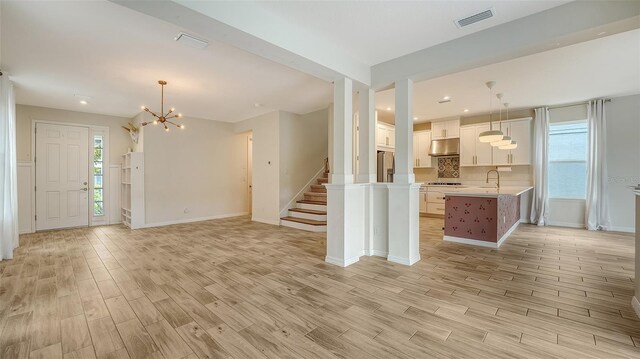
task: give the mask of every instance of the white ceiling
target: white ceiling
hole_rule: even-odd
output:
[[[414,116],[418,117],[417,122],[446,117],[485,113],[489,111],[489,92],[484,83],[491,80],[496,81],[494,93],[504,93],[503,102],[508,102],[511,108],[520,108],[571,103],[599,97],[612,97],[630,94],[640,93],[640,30],[633,30],[577,44],[445,76],[421,82],[414,83]],[[394,110],[394,89],[376,93],[376,108],[381,111]],[[452,102],[444,104],[437,104],[446,96],[451,96]],[[493,101],[494,109],[497,109],[497,100],[494,96]],[[463,113],[464,109],[469,109],[469,113]]]
[[[369,66],[389,60],[507,22],[561,5],[570,1],[539,1],[534,0],[514,1],[466,1],[261,1],[253,2],[266,11],[319,36],[324,37]],[[472,15],[492,7],[495,11],[495,17],[461,29],[456,27],[454,20]]]
[[[160,88],[156,81],[162,79],[168,81],[165,91],[166,105],[175,107],[186,116],[233,122],[276,109],[299,113],[305,113],[325,107],[332,100],[332,85],[326,82],[225,44],[213,42],[204,50],[187,47],[172,40],[181,28],[112,3],[103,1],[61,2],[24,2],[2,1],[2,69],[9,72],[15,84],[18,103],[64,109],[131,117],[139,112],[142,104],[159,111],[160,101]],[[81,105],[75,94],[90,96],[89,105]],[[256,108],[255,102],[265,105]]]

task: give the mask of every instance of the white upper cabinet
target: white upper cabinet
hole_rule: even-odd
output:
[[[511,150],[502,150],[498,148],[493,148],[493,165],[531,165],[531,137],[532,133],[531,128],[531,121],[530,117],[525,119],[511,120],[502,122],[501,127],[499,122],[494,124],[493,129],[501,129],[504,134],[510,137],[517,142],[518,148]]]
[[[437,139],[456,138],[460,136],[460,121],[461,120],[457,119],[442,121],[432,122],[432,138]]]
[[[479,142],[479,134],[490,129],[489,124],[483,124],[479,125],[473,125],[460,127],[459,131],[460,141],[460,166],[490,166],[492,163],[492,150],[490,144]]]
[[[376,127],[376,144],[379,150],[389,151],[395,149],[395,126],[388,124],[379,122]]]
[[[510,150],[511,155],[510,162],[513,165],[527,165],[531,164],[531,122],[530,120],[523,120],[521,121],[515,121],[510,123],[508,135],[512,137],[513,140],[517,141],[518,147],[515,149]]]
[[[414,167],[419,168],[423,168],[432,167],[431,155],[429,157],[429,150],[431,143],[431,131],[418,131],[413,133],[413,145]]]

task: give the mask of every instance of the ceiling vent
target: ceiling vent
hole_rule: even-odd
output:
[[[175,37],[175,41],[176,41],[190,47],[196,48],[198,49],[202,49],[208,46],[208,41],[206,40],[200,39],[192,35],[182,32]]]
[[[454,21],[458,28],[462,28],[481,21],[485,20],[494,16],[496,11],[492,8],[486,10],[467,17],[462,18]]]

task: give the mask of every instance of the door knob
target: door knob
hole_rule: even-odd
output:
[[[87,185],[88,183],[87,182],[83,182],[83,185]]]
[[[86,186],[85,188],[81,188],[82,191],[88,191],[88,189]]]

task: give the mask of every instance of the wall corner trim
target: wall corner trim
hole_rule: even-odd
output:
[[[640,302],[636,296],[633,296],[631,302],[631,304],[637,316],[640,318]]]

